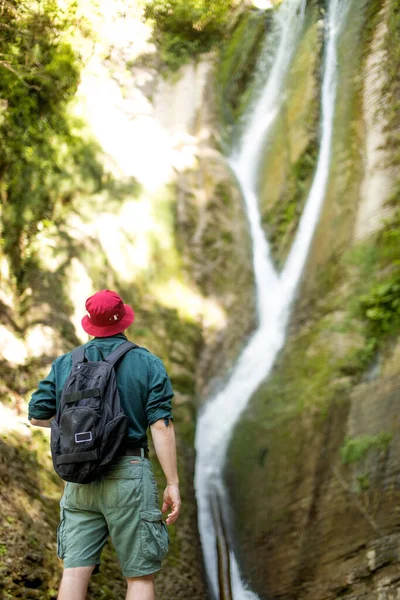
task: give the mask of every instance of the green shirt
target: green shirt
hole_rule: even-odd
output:
[[[147,427],[160,419],[171,419],[171,400],[174,395],[169,377],[162,362],[159,358],[143,348],[136,348],[131,350],[121,359],[116,368],[117,384],[122,408],[129,419],[129,438],[139,446],[147,446]],[[59,405],[63,387],[72,369],[72,357],[70,352],[59,357],[53,362],[50,372],[47,377],[40,382],[38,388],[33,394],[29,403],[28,419],[47,420],[54,416]],[[95,338],[83,346],[88,347],[86,357],[90,360],[102,360],[97,348],[99,347],[105,357],[127,339],[124,334],[117,335],[103,338]]]

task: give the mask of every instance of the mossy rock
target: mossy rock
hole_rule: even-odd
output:
[[[318,151],[319,133],[322,52],[323,48],[322,32],[319,21],[320,10],[312,3],[307,10],[304,26],[285,85],[284,97],[278,117],[263,152],[260,163],[258,187],[262,220],[271,248],[271,253],[279,268],[281,268],[291,246],[310,188],[315,170]]]
[[[242,12],[234,23],[220,51],[215,74],[215,83],[218,93],[217,100],[221,126],[221,133],[226,143],[230,144],[229,133],[245,112],[254,91],[255,79],[255,72],[258,59],[261,53],[272,17],[272,11],[260,11],[248,8]]]

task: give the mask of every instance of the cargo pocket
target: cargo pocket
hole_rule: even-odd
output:
[[[165,557],[168,551],[169,541],[169,537],[166,526],[163,520],[161,511],[157,510],[141,511],[141,537],[143,554],[149,559],[160,561]]]
[[[60,522],[57,529],[57,554],[60,559],[64,559],[65,547],[65,512],[63,508],[61,508],[60,513]]]

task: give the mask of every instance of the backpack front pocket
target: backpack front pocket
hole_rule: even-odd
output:
[[[66,410],[62,413],[60,424],[61,433],[60,446],[60,450],[62,454],[81,452],[92,449],[96,444],[96,437],[95,433],[98,417],[97,412],[87,407],[74,407]]]

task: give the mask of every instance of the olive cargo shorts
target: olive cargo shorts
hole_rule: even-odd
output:
[[[162,514],[158,507],[158,493],[150,461],[148,459],[134,456],[126,456],[119,459],[102,478],[89,484],[67,483],[60,504],[60,522],[57,535],[58,543],[58,556],[64,560],[64,568],[99,565],[101,553],[109,534],[115,548],[124,577],[138,577],[150,574],[160,570],[162,560],[167,553],[169,540],[166,526],[162,519]]]

